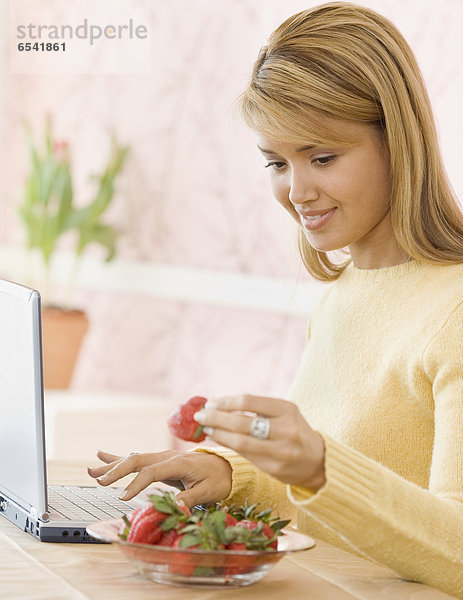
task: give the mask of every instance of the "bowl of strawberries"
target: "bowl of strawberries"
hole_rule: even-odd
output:
[[[271,516],[271,509],[260,511],[257,505],[245,505],[239,508],[214,505],[207,508],[197,507],[191,510],[177,503],[173,492],[161,491],[149,496],[149,503],[120,519],[97,522],[87,528],[88,534],[100,541],[115,543],[122,552],[143,574],[153,581],[164,584],[213,587],[237,587],[249,585],[259,580],[286,554],[311,548],[315,543],[312,539],[297,532],[284,529],[290,523]]]

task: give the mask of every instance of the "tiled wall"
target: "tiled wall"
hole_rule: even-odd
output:
[[[292,13],[317,4],[309,0],[168,0],[152,0],[151,32],[157,43],[151,75],[10,75],[3,109],[7,117],[3,150],[2,204],[0,208],[0,243],[20,244],[23,236],[14,215],[25,167],[25,151],[21,120],[25,117],[39,133],[45,112],[53,114],[56,135],[71,142],[79,200],[84,204],[90,190],[86,175],[104,162],[108,129],[115,129],[120,139],[131,145],[131,155],[109,218],[122,230],[118,256],[135,260],[275,278],[293,278],[298,268],[291,223],[281,208],[271,199],[263,163],[255,148],[255,139],[233,117],[232,103],[245,84],[257,51],[273,28]],[[102,290],[78,289],[75,299],[88,310],[92,322],[73,383],[76,388],[150,392],[178,401],[194,393],[221,394],[244,392],[285,396],[304,343],[306,316],[238,308],[198,304],[134,293],[129,289],[115,296]],[[462,131],[460,104],[463,84],[461,68],[463,11],[461,0],[446,0],[433,4],[419,0],[371,0],[363,3],[390,17],[406,35],[420,60],[436,111],[443,149],[451,178],[461,198],[463,190],[463,175],[460,167]],[[41,19],[52,19],[58,3],[48,0],[40,3]]]

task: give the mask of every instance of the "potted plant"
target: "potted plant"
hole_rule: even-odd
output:
[[[113,197],[116,179],[122,168],[128,153],[128,147],[119,145],[113,135],[110,156],[102,173],[91,176],[96,188],[93,198],[85,206],[77,207],[74,202],[73,185],[68,144],[53,140],[51,118],[46,119],[44,147],[39,148],[32,138],[31,132],[27,128],[27,135],[30,163],[23,197],[18,213],[25,228],[28,250],[40,255],[44,276],[40,289],[43,301],[42,321],[44,381],[47,388],[65,388],[69,386],[74,366],[82,340],[88,328],[88,319],[83,311],[66,305],[58,305],[51,301],[52,263],[58,244],[64,235],[73,232],[76,265],[89,243],[101,244],[106,250],[106,261],[110,261],[115,255],[117,230],[103,221],[103,217]]]

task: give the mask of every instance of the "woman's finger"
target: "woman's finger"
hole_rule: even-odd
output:
[[[96,475],[95,470],[90,473],[92,476],[97,478],[98,483],[104,486],[110,485],[116,481],[129,474],[140,470],[136,463],[136,455],[129,455],[129,456],[115,463],[108,465],[109,468],[101,475]]]
[[[178,456],[159,463],[149,465],[142,468],[138,474],[128,485],[119,498],[123,500],[129,500],[135,496],[152,483],[170,480],[176,480],[181,481],[187,474],[188,469],[182,456]]]
[[[201,410],[194,415],[194,418],[197,422],[205,427],[204,432],[218,442],[222,443],[217,437],[216,432],[211,436],[208,430],[212,428],[215,432],[219,430],[232,432],[246,436],[252,436],[251,431],[251,427],[256,416],[249,416],[236,413],[232,413],[216,410]],[[280,440],[289,439],[293,426],[293,421],[285,416],[276,417],[263,417],[268,420],[270,428],[267,436],[264,440]]]
[[[102,476],[114,467],[118,463],[124,458],[121,457],[98,449],[97,457],[101,460],[107,464],[94,467],[89,467],[87,470],[90,476],[96,478]]]
[[[230,413],[218,410],[202,410],[195,414],[193,418],[199,423],[207,427],[218,428],[228,431],[244,434],[249,434],[252,422],[254,418],[253,416],[248,416],[237,413]],[[274,419],[270,422],[275,423]],[[272,426],[270,431],[272,434]]]
[[[87,468],[88,473],[91,477],[96,478],[103,476],[112,469],[113,469],[116,464],[121,461],[116,461],[116,462],[101,466],[97,467],[88,467],[88,470]]]
[[[130,474],[141,470],[148,465],[154,464],[171,458],[176,453],[173,451],[164,451],[157,453],[137,453],[131,454],[114,463],[112,463],[105,468],[109,469],[97,478],[98,483],[104,486],[110,485],[116,481]],[[95,477],[94,470],[90,474]]]
[[[206,427],[204,431],[211,439],[219,444],[231,449],[246,457],[253,456],[260,456],[268,453],[270,440],[263,440],[244,434],[217,428],[216,429]]]
[[[123,457],[101,450],[97,450],[97,457],[101,460],[106,463],[109,463],[117,461],[122,459]]]
[[[192,487],[181,492],[176,497],[177,501],[183,501],[188,508],[192,507],[199,504],[207,504],[216,502],[222,499],[228,495],[226,491],[219,489],[217,485],[212,485],[210,480],[205,479]]]
[[[247,412],[251,412],[265,416],[272,417],[276,417],[288,411],[297,410],[294,404],[286,400],[250,395],[238,395],[236,396],[226,396],[212,399],[206,405],[206,409],[215,409],[229,412],[234,411]]]

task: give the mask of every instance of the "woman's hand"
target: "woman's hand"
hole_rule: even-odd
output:
[[[199,411],[194,417],[197,422],[205,426],[204,432],[214,441],[234,450],[270,475],[283,482],[308,488],[315,492],[325,484],[324,456],[324,445],[323,438],[309,426],[295,405],[285,400],[247,395],[218,398],[208,402],[203,410]],[[259,439],[250,434],[252,420],[256,415],[267,417],[270,423],[270,431],[267,439]]]
[[[222,500],[228,496],[231,488],[231,467],[226,460],[216,455],[200,452],[190,452],[168,451],[156,453],[133,453],[126,457],[122,457],[98,450],[97,456],[107,465],[88,469],[89,475],[97,479],[99,484],[105,486],[112,484],[121,478],[131,473],[138,472],[138,474],[126,488],[120,498],[128,501],[153,482],[162,482],[184,490],[177,495],[177,499],[183,501],[188,508],[200,503],[214,503]]]

